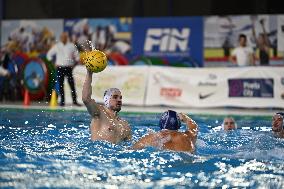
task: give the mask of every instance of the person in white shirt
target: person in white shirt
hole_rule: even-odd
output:
[[[6,77],[4,76],[9,76],[10,74],[10,72],[6,69],[2,67],[0,67],[0,74],[1,78],[2,76]]]
[[[60,41],[55,44],[47,53],[47,58],[49,61],[53,60],[54,55],[56,59],[55,61],[55,65],[57,69],[57,81],[59,84],[59,90],[61,98],[60,105],[61,106],[65,106],[64,85],[64,80],[65,76],[67,76],[69,85],[71,89],[73,104],[77,106],[81,106],[77,101],[77,95],[76,93],[74,80],[72,71],[74,67],[79,60],[79,54],[77,49],[74,44],[68,41],[68,34],[67,32],[63,32],[60,37]]]
[[[253,49],[251,47],[247,46],[247,40],[246,35],[242,34],[240,34],[239,37],[239,46],[235,48],[232,52],[230,57],[230,61],[239,66],[248,66],[255,65],[254,57],[253,53]]]

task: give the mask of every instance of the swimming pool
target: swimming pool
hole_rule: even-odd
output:
[[[101,141],[94,142],[90,141],[89,127],[90,117],[86,111],[63,111],[0,109],[0,188],[8,187],[23,188],[61,188],[65,187],[72,188],[188,188],[197,187],[214,188],[218,187],[229,188],[233,187],[244,188],[284,188],[284,139],[275,139],[270,132],[271,118],[268,116],[233,116],[242,128],[232,132],[226,132],[215,130],[224,117],[220,115],[200,115],[196,114],[191,116],[199,125],[200,130],[197,142],[197,149],[194,155],[181,152],[161,151],[151,148],[135,151],[130,149],[131,144],[150,130],[159,130],[157,125],[159,114],[153,113],[121,113],[121,116],[130,122],[133,132],[133,141],[116,145]]]

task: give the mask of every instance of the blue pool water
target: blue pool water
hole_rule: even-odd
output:
[[[0,109],[0,188],[190,188],[194,187],[213,188],[219,187],[228,188],[284,188],[284,139],[278,139],[273,137],[270,130],[271,120],[270,116],[234,116],[241,128],[232,132],[222,132],[215,128],[222,122],[223,116],[209,115],[194,115],[190,116],[199,124],[200,130],[197,142],[197,149],[194,155],[182,152],[162,151],[152,148],[135,151],[130,149],[132,143],[149,131],[158,130],[157,125],[159,114],[151,113],[121,113],[121,116],[130,122],[133,132],[133,141],[123,143],[116,145],[101,141],[91,142],[89,131],[90,116],[84,111],[56,111],[34,110]]]

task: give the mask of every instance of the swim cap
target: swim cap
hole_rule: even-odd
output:
[[[109,107],[110,105],[109,104],[112,94],[117,91],[120,92],[120,90],[116,88],[111,88],[107,89],[104,93],[104,103],[106,107],[111,108]]]
[[[275,114],[281,115],[284,119],[284,112],[278,112]]]
[[[178,130],[181,126],[180,118],[179,117],[177,113],[178,112],[176,112],[172,110],[167,110],[169,111],[164,112],[161,116],[159,123],[160,128],[163,129],[174,130]]]

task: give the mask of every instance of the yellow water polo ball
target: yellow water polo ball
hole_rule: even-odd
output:
[[[97,73],[102,71],[106,68],[107,64],[107,56],[102,51],[96,50],[92,50],[94,51],[86,52],[81,53],[80,58],[82,62],[86,67],[86,68],[92,72]]]
[[[87,52],[85,51],[81,52],[80,53],[80,61],[82,64],[86,64],[84,62]]]

